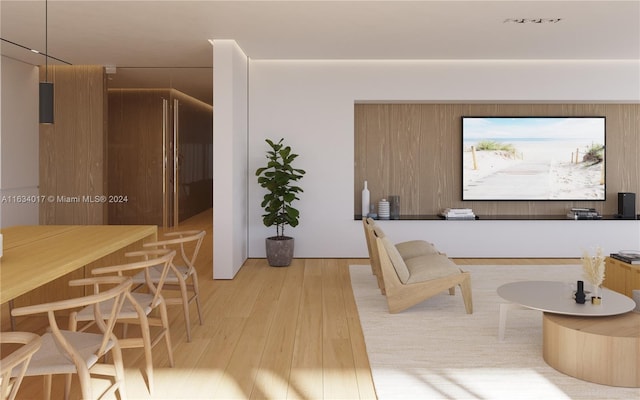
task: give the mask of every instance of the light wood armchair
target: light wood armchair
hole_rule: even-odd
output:
[[[125,302],[117,316],[117,322],[125,324],[123,335],[119,339],[120,347],[124,349],[133,348],[143,348],[145,358],[145,370],[149,393],[153,396],[154,380],[152,353],[152,348],[163,339],[166,347],[170,366],[174,367],[174,362],[168,315],[165,300],[161,294],[164,282],[169,271],[171,263],[176,253],[172,250],[163,249],[151,250],[125,253],[128,257],[141,256],[145,260],[119,265],[96,268],[92,270],[92,274],[97,275],[111,274],[119,276],[132,275],[140,272],[144,277],[144,287],[147,292],[127,292]],[[78,330],[78,322],[88,322],[79,329],[84,330],[96,323],[95,316],[90,306],[70,314],[69,323],[70,329],[74,331]],[[136,324],[140,326],[140,337],[127,337],[127,324]],[[152,281],[150,272],[151,268],[159,268],[160,276],[157,282]],[[112,307],[113,301],[109,300],[99,304],[100,309],[105,312]],[[155,310],[159,310],[159,316],[150,315]],[[151,326],[156,331],[152,337]]]
[[[121,399],[126,399],[123,361],[120,347],[117,339],[112,331],[126,295],[131,290],[132,282],[130,278],[120,277],[98,277],[69,281],[70,286],[93,286],[96,293],[82,297],[43,304],[14,308],[11,314],[19,316],[47,313],[50,330],[41,337],[42,345],[33,355],[24,376],[45,376],[45,398],[50,399],[52,374],[77,374],[79,379],[82,399],[112,398],[117,391]],[[100,333],[76,332],[60,329],[55,315],[88,306],[92,308]],[[92,375],[111,376],[114,381],[99,397],[93,392]],[[112,307],[106,314],[96,305],[106,301],[112,301]],[[98,362],[110,353],[113,363]],[[69,398],[69,387],[65,385],[65,398]]]
[[[363,218],[363,225],[372,271],[377,278],[378,286],[382,294],[385,294],[385,287],[381,269],[379,253],[377,247],[376,237],[373,231],[375,227],[382,233],[382,229],[371,217]],[[403,259],[408,259],[429,254],[442,254],[436,249],[432,243],[421,240],[413,240],[396,243],[395,246]]]
[[[41,346],[41,339],[39,335],[29,332],[0,332],[0,344],[4,345],[15,344],[20,344],[21,346],[0,360],[0,392],[3,400],[11,400],[15,399],[17,393],[30,361],[33,355]]]
[[[191,329],[189,305],[195,301],[200,325],[202,325],[203,321],[199,297],[199,291],[198,276],[195,264],[201,245],[206,234],[205,230],[190,230],[188,231],[177,231],[164,234],[165,240],[144,244],[144,248],[174,249],[180,255],[179,262],[177,257],[171,265],[170,270],[165,280],[164,290],[176,290],[180,291],[180,297],[165,297],[166,305],[182,305],[185,321],[187,341],[191,342]],[[152,280],[157,281],[161,272],[157,267],[150,270]],[[144,277],[141,273],[133,277],[134,284],[144,283]]]
[[[376,241],[388,307],[390,313],[397,313],[405,310],[435,295],[447,290],[453,295],[455,286],[460,286],[466,311],[469,315],[473,312],[471,283],[470,278],[470,273],[461,271],[456,265],[443,254],[429,254],[404,260],[395,246],[384,234],[381,229],[376,226],[373,230]]]

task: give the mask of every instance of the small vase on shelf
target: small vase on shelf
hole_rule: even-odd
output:
[[[367,217],[369,213],[370,209],[370,193],[368,189],[368,185],[366,179],[364,182],[364,187],[362,191],[361,200],[361,207],[362,205],[361,212],[363,217]]]
[[[379,219],[389,219],[390,217],[390,207],[389,202],[385,199],[383,199],[379,201],[378,206],[378,215]]]

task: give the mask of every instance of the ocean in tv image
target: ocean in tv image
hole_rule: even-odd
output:
[[[462,200],[605,200],[605,117],[462,117],[462,124]]]

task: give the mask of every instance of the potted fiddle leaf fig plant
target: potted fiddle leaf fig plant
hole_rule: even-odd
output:
[[[276,235],[266,238],[266,254],[270,266],[289,266],[293,257],[294,245],[294,238],[284,234],[285,226],[297,227],[299,220],[299,211],[291,205],[295,200],[299,200],[297,194],[303,192],[302,188],[296,186],[296,182],[300,180],[306,172],[301,169],[292,167],[293,162],[299,155],[294,154],[290,146],[284,144],[284,139],[282,137],[277,143],[267,138],[266,141],[270,148],[265,155],[268,161],[266,166],[258,168],[255,173],[261,187],[267,190],[261,205],[265,212],[262,216],[264,225],[268,227],[276,226]]]

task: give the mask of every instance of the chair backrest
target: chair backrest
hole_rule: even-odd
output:
[[[150,247],[163,248],[165,249],[174,247],[179,247],[181,256],[186,266],[191,269],[195,268],[195,262],[199,252],[201,245],[206,234],[206,230],[191,230],[187,231],[177,231],[164,234],[168,239],[154,242],[146,243],[142,246],[149,248]],[[191,251],[187,251],[186,245],[188,245]],[[194,247],[191,248],[191,243]]]
[[[127,256],[132,256],[139,255],[144,257],[144,260],[125,264],[96,268],[92,270],[92,274],[96,275],[109,274],[115,274],[119,276],[127,276],[140,271],[144,271],[145,280],[147,287],[154,296],[151,304],[153,308],[160,303],[162,295],[161,293],[164,282],[167,276],[173,260],[176,254],[176,250],[164,249],[156,249],[154,250],[147,250],[127,253]],[[150,267],[161,266],[161,272],[160,277],[157,281],[151,278]]]
[[[41,337],[35,333],[27,332],[0,332],[0,341],[1,345],[18,344],[22,345],[5,357],[0,360],[0,365],[1,395],[3,400],[13,400],[16,395],[32,356],[41,347]],[[13,378],[11,375],[15,367],[18,371]]]
[[[373,219],[367,217],[363,217],[365,218],[362,218],[363,223],[363,227],[366,241],[367,248],[370,260],[372,257],[372,243],[370,230],[372,230],[375,223]]]
[[[381,229],[372,218],[365,218],[363,221],[369,254],[370,261],[373,274],[376,276],[378,284],[382,294],[385,294],[385,286],[381,268],[380,257],[377,244],[376,237],[374,234],[374,229],[378,229],[378,232],[384,235]]]
[[[126,295],[130,291],[132,284],[131,278],[116,276],[98,277],[73,280],[69,282],[69,286],[94,286],[95,293],[87,296],[48,303],[15,308],[11,311],[13,316],[23,316],[44,313],[48,315],[49,326],[57,346],[67,354],[77,366],[84,362],[79,350],[75,348],[73,343],[69,342],[62,333],[55,316],[58,311],[73,310],[91,305],[94,311],[96,323],[103,335],[100,346],[94,354],[96,360],[102,357],[109,350],[111,341],[116,339],[113,330]],[[100,309],[99,304],[113,299],[113,305],[108,315],[103,314]],[[109,288],[104,290],[105,285]]]
[[[407,282],[410,276],[410,272],[395,245],[389,240],[381,229],[377,226],[373,229],[373,233],[376,238],[378,252],[380,259],[381,271],[382,269],[382,263],[384,262],[383,258],[386,258],[395,271],[397,279],[403,284]]]

